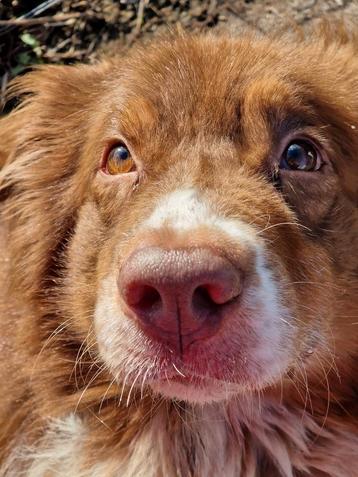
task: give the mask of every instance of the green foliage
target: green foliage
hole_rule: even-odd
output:
[[[30,65],[43,63],[42,57],[42,51],[40,46],[40,42],[31,34],[25,31],[19,36],[24,45],[30,48],[28,51],[24,51],[16,55],[16,65],[11,70],[11,75],[15,76],[20,73],[27,69]]]

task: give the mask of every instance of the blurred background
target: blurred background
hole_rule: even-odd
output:
[[[71,63],[79,61],[92,62],[102,54],[114,54],[124,50],[140,39],[148,38],[168,27],[174,27],[179,24],[185,29],[196,31],[211,28],[227,28],[238,31],[247,26],[266,32],[283,26],[308,25],[325,16],[343,17],[354,22],[358,26],[358,0],[166,0],[49,0],[45,1],[25,0],[0,0],[0,110],[4,103],[5,93],[8,82],[17,75],[26,72],[33,64],[52,63]]]

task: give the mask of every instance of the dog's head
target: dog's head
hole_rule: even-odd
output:
[[[330,364],[332,354],[352,353],[356,345],[354,322],[354,291],[357,263],[358,60],[353,45],[315,38],[314,43],[264,39],[249,35],[238,39],[211,36],[171,38],[133,51],[128,56],[90,66],[44,68],[21,79],[14,91],[26,95],[22,106],[2,122],[6,164],[0,175],[9,227],[14,289],[38,311],[37,332],[43,341],[52,333],[71,336],[78,357],[81,342],[120,385],[132,390],[146,387],[164,396],[198,402],[221,400],[237,394],[265,388],[304,367],[314,375]],[[59,349],[64,341],[56,341],[56,352],[71,353],[74,347]]]

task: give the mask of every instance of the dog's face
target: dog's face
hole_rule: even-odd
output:
[[[223,399],[282,382],[298,370],[319,375],[322,364],[330,362],[333,346],[352,348],[354,339],[348,318],[340,316],[340,303],[346,303],[347,317],[355,304],[345,302],[344,293],[351,297],[357,258],[356,180],[358,167],[354,153],[358,148],[358,97],[353,95],[352,73],[339,67],[352,52],[347,46],[328,49],[320,39],[314,51],[309,44],[299,46],[249,37],[239,40],[209,37],[172,39],[134,52],[128,57],[92,67],[48,69],[24,80],[20,88],[36,92],[26,105],[6,121],[15,149],[3,174],[3,185],[9,188],[8,211],[19,210],[11,226],[17,280],[35,305],[37,299],[59,315],[75,340],[85,342],[118,384],[131,390],[147,388],[166,397],[201,402]]]

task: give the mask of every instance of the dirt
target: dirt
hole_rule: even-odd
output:
[[[358,0],[185,0],[52,0],[42,1],[0,0],[0,108],[4,103],[5,92],[10,79],[27,71],[33,64],[50,63],[72,63],[78,61],[90,62],[103,53],[112,54],[130,46],[140,38],[152,36],[165,29],[180,24],[182,28],[194,31],[200,31],[211,28],[228,28],[237,31],[244,27],[249,26],[265,32],[284,25],[306,25],[324,16],[342,16],[358,25]]]

